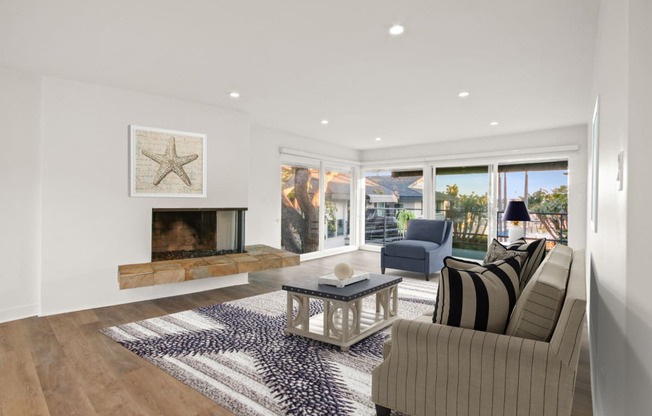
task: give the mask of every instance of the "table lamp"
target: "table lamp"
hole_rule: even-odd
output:
[[[503,215],[502,220],[511,222],[508,232],[508,242],[511,243],[525,236],[523,226],[519,223],[522,221],[531,221],[527,208],[524,201],[516,200],[510,200],[508,203]]]

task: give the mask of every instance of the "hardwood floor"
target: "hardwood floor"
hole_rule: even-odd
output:
[[[347,261],[356,269],[380,273],[378,253],[358,251],[321,259],[303,262],[300,266],[253,273],[249,275],[250,284],[194,294],[38,318],[31,318],[0,324],[0,416],[55,415],[226,415],[230,413],[199,393],[183,384],[98,332],[102,328],[278,290],[283,283],[299,278],[329,273],[337,263]],[[588,338],[585,332],[578,374],[572,415],[592,415],[589,367]],[[417,274],[388,270],[388,274],[399,274],[408,278],[423,279]]]

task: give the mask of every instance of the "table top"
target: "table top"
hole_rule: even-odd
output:
[[[397,284],[403,281],[401,277],[370,274],[369,279],[354,283],[350,285],[340,288],[333,286],[318,284],[318,277],[314,277],[284,285],[281,288],[286,291],[317,297],[337,300],[346,302],[360,298],[377,291]]]

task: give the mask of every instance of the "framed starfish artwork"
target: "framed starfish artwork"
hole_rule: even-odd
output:
[[[135,197],[206,197],[206,154],[207,135],[203,134],[130,125],[130,196]]]

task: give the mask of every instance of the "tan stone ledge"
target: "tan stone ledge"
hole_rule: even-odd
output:
[[[126,289],[171,283],[175,283],[203,278],[224,276],[270,269],[294,266],[300,264],[300,255],[264,245],[253,245],[245,247],[246,253],[232,254],[227,255],[165,261],[137,264],[122,265],[118,266],[118,280],[120,289]]]

